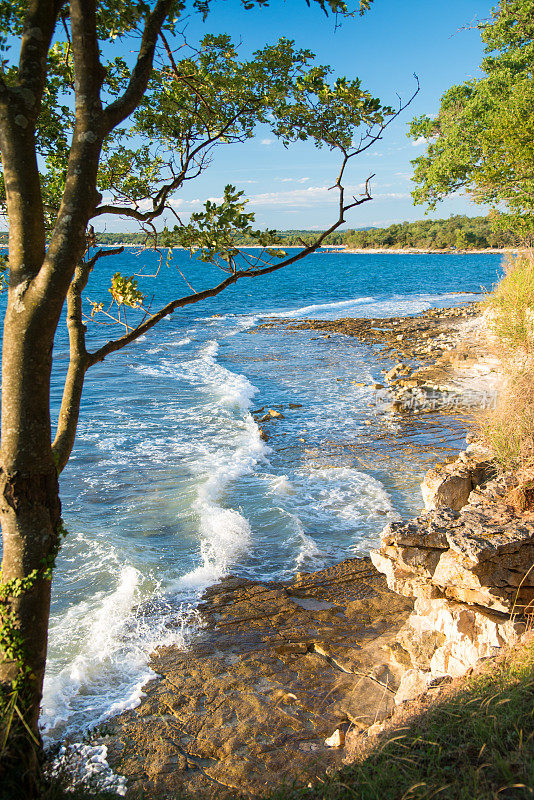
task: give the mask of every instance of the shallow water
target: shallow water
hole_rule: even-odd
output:
[[[179,311],[134,345],[94,368],[88,376],[75,449],[61,479],[64,518],[69,534],[60,555],[54,581],[49,653],[42,717],[43,730],[49,741],[73,737],[119,710],[135,704],[149,674],[148,655],[158,643],[186,644],[198,623],[193,606],[203,588],[230,572],[257,578],[288,578],[298,570],[314,570],[348,556],[365,554],[375,545],[386,521],[417,512],[422,505],[417,485],[431,458],[461,446],[463,420],[426,415],[421,424],[395,423],[381,415],[377,424],[374,390],[354,384],[379,380],[385,365],[355,339],[333,334],[328,340],[315,331],[258,330],[257,323],[271,316],[333,319],[344,316],[389,316],[471,301],[482,287],[489,287],[499,275],[500,255],[317,255],[291,270],[254,281],[243,281],[217,298]],[[173,264],[178,265],[196,290],[221,276],[176,251],[171,266],[162,268],[153,305],[190,292]],[[153,272],[155,255],[127,252],[109,265],[106,260],[86,293],[94,300],[106,297],[110,273]],[[66,361],[66,337],[63,329],[58,333],[53,385],[53,405],[57,412]],[[284,405],[284,418],[271,424],[269,442],[263,442],[250,411]],[[91,326],[89,348],[114,333],[108,327]]]

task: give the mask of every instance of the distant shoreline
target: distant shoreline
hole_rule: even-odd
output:
[[[407,248],[347,248],[336,252],[356,254],[444,254],[451,255],[482,254],[515,253],[519,252],[521,248],[494,248],[472,249],[449,249]]]
[[[339,246],[326,245],[313,252],[319,252],[323,250],[328,250],[328,254],[392,254],[396,255],[401,254],[405,255],[420,254],[457,255],[480,254],[495,254],[518,253],[523,248],[499,248],[467,249],[463,250],[457,249],[400,248],[351,248]],[[98,246],[112,248],[116,247],[133,248],[143,249],[143,245],[132,243],[124,243],[119,242],[111,244],[107,243]],[[304,249],[299,245],[286,245],[280,244],[272,246],[285,250]],[[257,249],[262,251],[265,247],[250,245],[244,245],[242,249]],[[189,249],[179,246],[165,247],[161,249],[180,250],[185,250]]]

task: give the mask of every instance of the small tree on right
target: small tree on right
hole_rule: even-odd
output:
[[[427,142],[427,151],[413,161],[415,189],[412,194],[415,202],[435,207],[436,203],[461,188],[469,191],[477,202],[485,203],[507,212],[497,217],[499,226],[512,230],[524,240],[534,239],[534,0],[500,0],[489,19],[479,24],[485,49],[485,57],[481,65],[483,76],[452,87],[442,97],[439,112],[435,117],[423,116],[413,120],[409,135],[415,139],[424,138]]]

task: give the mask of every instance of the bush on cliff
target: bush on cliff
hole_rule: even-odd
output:
[[[520,482],[529,479],[534,466],[534,256],[530,253],[523,253],[506,263],[504,276],[490,296],[485,314],[490,329],[494,335],[494,348],[501,361],[504,375],[504,384],[496,407],[483,418],[481,428],[483,438],[494,451],[503,469],[516,471]]]

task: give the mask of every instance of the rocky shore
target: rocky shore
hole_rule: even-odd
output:
[[[262,583],[231,576],[205,592],[199,610],[203,624],[190,649],[159,648],[150,664],[159,677],[147,685],[140,707],[113,719],[98,742],[106,745],[112,767],[127,778],[129,797],[167,798],[183,791],[204,797],[262,796],[282,783],[307,783],[347,761],[412,703],[431,702],[446,686],[521,638],[534,606],[534,512],[510,502],[511,477],[499,473],[491,453],[472,442],[455,462],[435,465],[421,485],[426,512],[411,521],[388,523],[371,558],[351,559],[317,573],[299,574],[293,581]],[[495,392],[500,375],[485,345],[477,303],[457,309],[435,310],[407,319],[314,321],[300,320],[268,321],[265,326],[320,331],[325,337],[341,333],[357,337],[388,363],[376,392],[384,392],[384,412],[396,415],[444,409],[450,392],[472,405],[472,391]],[[256,411],[259,423],[275,422],[283,412],[265,408]],[[428,408],[428,392],[433,391],[434,403]]]
[[[112,768],[128,778],[128,797],[167,798],[185,790],[197,796],[235,797],[236,792],[261,796],[280,783],[309,782],[329,768],[340,766],[346,730],[365,730],[390,715],[403,670],[391,656],[391,646],[413,607],[413,602],[389,590],[369,559],[350,559],[320,572],[302,575],[287,583],[260,583],[229,577],[207,591],[199,608],[204,626],[189,651],[160,647],[150,664],[160,677],[148,685],[140,707],[113,720],[99,743],[106,744]]]
[[[380,548],[371,552],[371,559],[379,571],[386,575],[389,588],[403,596],[415,599],[414,611],[397,636],[397,657],[407,668],[395,699],[397,704],[416,697],[438,678],[463,676],[482,659],[495,655],[501,647],[513,645],[525,630],[528,620],[534,612],[534,516],[531,511],[519,511],[509,502],[510,476],[498,475],[488,453],[472,445],[438,480],[431,472],[423,484],[429,512],[407,523],[390,523],[382,532]]]
[[[259,329],[311,330],[320,332],[325,339],[337,334],[355,337],[371,349],[378,364],[385,361],[389,365],[381,370],[382,380],[374,384],[378,406],[387,411],[417,413],[486,407],[494,404],[500,379],[499,362],[489,348],[480,303],[470,303],[459,307],[439,309],[434,308],[413,317],[369,318],[346,318],[330,320],[271,319],[262,324]]]

